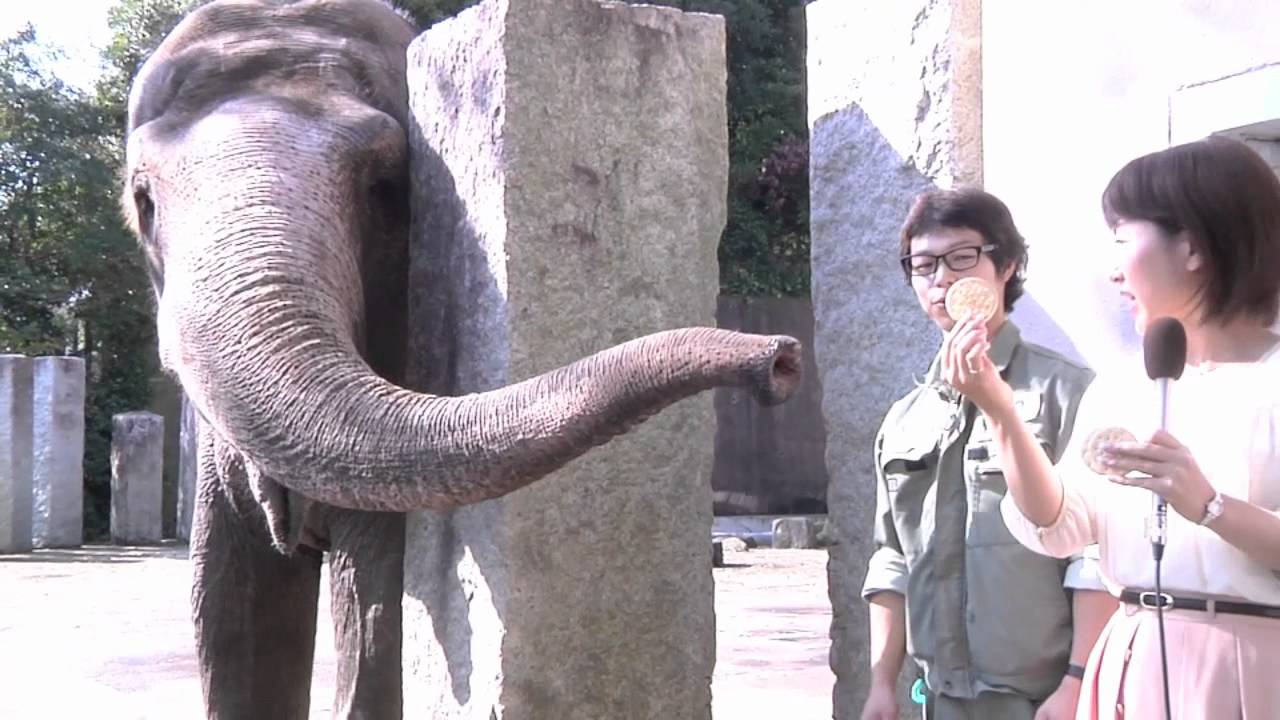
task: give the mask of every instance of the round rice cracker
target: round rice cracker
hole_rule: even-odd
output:
[[[965,277],[951,285],[945,298],[945,308],[949,316],[957,323],[971,317],[979,317],[984,321],[990,320],[996,312],[999,300],[995,291],[990,284],[976,277]]]
[[[1101,447],[1108,444],[1122,442],[1136,442],[1136,438],[1130,431],[1117,427],[1104,427],[1094,431],[1086,438],[1082,451],[1082,458],[1087,467],[1097,474],[1106,476],[1113,474],[1107,466],[1100,462]]]

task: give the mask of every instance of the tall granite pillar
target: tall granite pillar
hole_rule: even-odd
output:
[[[0,354],[0,553],[17,553],[31,551],[32,545],[33,476],[32,471],[32,396],[33,379],[31,359],[21,355]]]
[[[715,250],[726,218],[727,144],[723,21],[718,17],[582,0],[488,0],[429,30],[409,51],[416,205],[412,264],[412,384],[437,393],[468,393],[518,381],[635,336],[672,327],[713,324],[719,282]],[[678,404],[525,490],[448,514],[414,514],[408,526],[404,647],[406,716],[442,718],[709,718],[715,620],[708,543],[711,520],[710,473],[714,436],[712,398],[709,392]]]
[[[897,265],[899,230],[915,194],[927,189],[982,184],[980,0],[881,2],[877,0],[816,0],[806,6],[808,46],[807,73],[809,91],[812,297],[815,311],[815,349],[827,436],[828,508],[839,538],[829,561],[829,589],[833,610],[831,667],[837,676],[834,704],[835,718],[858,718],[868,688],[867,606],[859,595],[870,553],[875,495],[873,444],[879,424],[893,401],[911,389],[913,378],[924,374],[939,344],[940,335],[921,310]],[[903,716],[918,717],[918,708],[901,692]]]
[[[41,357],[34,360],[33,440],[33,544],[38,547],[76,547],[83,541],[83,475],[85,424],[85,362],[78,357]]]
[[[159,543],[162,538],[163,484],[162,472],[164,436],[164,421],[162,416],[148,412],[129,412],[113,416],[111,463],[112,471],[110,533],[113,544],[142,544]]]
[[[199,416],[189,398],[183,392],[181,406],[176,519],[176,538],[189,542],[192,529],[198,460],[198,429]]]

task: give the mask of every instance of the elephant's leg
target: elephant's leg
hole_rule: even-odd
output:
[[[304,550],[287,557],[272,548],[262,517],[238,513],[222,483],[210,472],[212,464],[202,447],[200,482],[191,545],[194,570],[192,601],[198,658],[207,717],[222,720],[304,720],[308,717],[321,558],[317,550]]]
[[[405,516],[400,513],[364,512],[327,507],[331,598],[337,656],[335,718],[377,720],[402,718],[402,638],[401,634]]]

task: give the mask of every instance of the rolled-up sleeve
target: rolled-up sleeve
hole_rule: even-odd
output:
[[[866,599],[879,592],[892,591],[905,595],[907,583],[907,567],[898,536],[880,462],[879,438],[875,455],[876,471],[876,503],[873,536],[875,549],[871,555],[862,589],[862,597]]]
[[[1097,544],[1087,546],[1080,554],[1073,555],[1064,575],[1063,587],[1074,590],[1088,590],[1107,591],[1108,589],[1103,581],[1100,570],[1100,559]]]
[[[1091,512],[1085,499],[1078,490],[1069,483],[1063,485],[1063,502],[1058,517],[1048,526],[1041,528],[1025,517],[1016,505],[1011,494],[1007,494],[1001,501],[1001,512],[1005,523],[1013,536],[1024,546],[1038,553],[1054,557],[1065,558],[1081,553],[1086,547],[1097,542],[1097,536]]]
[[[880,546],[874,551],[868,564],[868,568],[861,595],[866,599],[879,592],[890,591],[905,595],[907,583],[907,570],[905,560],[901,552],[890,547]]]

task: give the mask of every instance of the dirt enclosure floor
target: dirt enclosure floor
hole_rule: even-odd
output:
[[[188,606],[190,571],[186,546],[173,544],[157,547],[88,546],[71,550],[43,550],[27,555],[0,555],[0,718],[182,719],[200,717],[200,696]],[[760,550],[726,554],[727,567],[715,569],[718,656],[713,682],[713,712],[715,719],[830,719],[833,678],[828,666],[830,610],[827,594],[825,550]],[[329,718],[334,678],[334,662],[327,587],[322,587],[311,718]],[[407,707],[406,719],[420,717]]]

